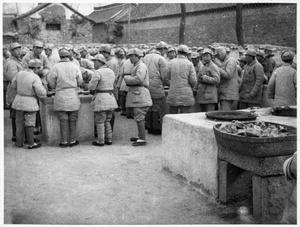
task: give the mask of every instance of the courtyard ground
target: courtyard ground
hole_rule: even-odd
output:
[[[160,224],[245,224],[253,223],[251,216],[239,211],[244,210],[238,202],[231,205],[221,204],[212,198],[198,191],[181,178],[162,168],[161,160],[162,156],[161,136],[147,135],[148,146],[134,148],[129,140],[130,136],[136,136],[136,125],[134,121],[116,113],[113,146],[96,147],[91,145],[93,138],[89,141],[80,143],[80,145],[72,148],[61,148],[57,145],[51,146],[44,143],[41,148],[32,150],[24,148],[17,148],[11,140],[11,127],[8,110],[4,110],[4,224],[104,224],[145,224],[149,225]]]

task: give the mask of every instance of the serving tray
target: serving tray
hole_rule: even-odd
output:
[[[212,112],[207,112],[205,113],[207,117],[207,118],[219,120],[228,121],[237,120],[242,121],[251,120],[255,120],[257,117],[257,115],[255,114],[243,111],[210,111]]]

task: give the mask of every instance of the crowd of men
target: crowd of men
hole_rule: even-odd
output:
[[[210,45],[206,47],[189,47],[185,45],[172,46],[162,41],[155,45],[147,46],[142,49],[136,47],[130,48],[118,47],[107,44],[102,44],[93,48],[82,45],[76,47],[68,44],[58,47],[35,40],[31,50],[25,48],[18,43],[12,43],[8,49],[3,49],[4,61],[4,102],[5,108],[9,108],[12,121],[12,140],[16,142],[16,146],[23,147],[26,142],[30,150],[42,146],[33,135],[42,131],[39,115],[39,98],[46,97],[49,91],[55,91],[53,108],[57,115],[60,122],[61,141],[59,147],[71,147],[79,144],[76,133],[76,126],[80,104],[78,88],[89,90],[93,97],[91,104],[95,117],[95,130],[97,138],[92,144],[98,146],[111,145],[113,141],[113,134],[115,111],[121,111],[121,115],[135,120],[137,126],[138,136],[130,138],[133,146],[146,146],[146,128],[148,133],[161,134],[163,118],[165,114],[191,113],[195,105],[198,112],[219,111],[228,111],[262,106],[263,84],[268,84],[268,97],[274,100],[274,106],[281,106],[296,105],[296,67],[293,63],[294,53],[289,50],[281,52],[281,64],[276,64],[272,48],[268,47],[262,47],[255,49],[250,47],[239,51],[239,58],[232,57],[230,47],[215,45]],[[58,48],[58,56],[53,52],[54,48]]]

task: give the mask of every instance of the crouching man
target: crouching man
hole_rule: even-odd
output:
[[[28,149],[32,149],[39,148],[42,144],[34,143],[34,129],[36,121],[36,114],[39,109],[38,98],[46,97],[46,90],[42,84],[40,77],[38,75],[40,69],[42,65],[41,61],[37,59],[29,60],[28,69],[18,72],[12,81],[12,87],[18,92],[12,104],[12,108],[16,110],[16,146],[23,147],[24,137],[25,136],[24,129],[25,128],[28,144]]]
[[[115,79],[115,75],[113,71],[106,66],[106,58],[102,54],[98,54],[90,59],[94,62],[94,65],[96,70],[93,75],[88,85],[89,90],[94,94],[94,96],[91,103],[91,107],[94,112],[96,128],[97,128],[97,135],[98,139],[92,143],[95,146],[104,146],[104,144],[111,145],[112,143],[112,133],[111,120],[113,115],[114,109],[118,108],[117,102],[113,93]]]
[[[124,80],[129,89],[127,96],[126,103],[126,107],[133,107],[134,118],[137,124],[138,132],[138,137],[133,137],[130,139],[133,143],[132,146],[142,146],[147,144],[146,140],[145,129],[145,117],[148,110],[151,105],[152,107],[152,102],[149,90],[148,89],[149,83],[149,79],[147,66],[143,63],[141,59],[143,56],[143,52],[137,48],[133,48],[135,49],[130,49],[128,55],[133,66],[131,71],[131,75],[125,75]]]

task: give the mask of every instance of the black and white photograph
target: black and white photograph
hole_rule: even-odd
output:
[[[81,2],[71,1],[47,3],[37,1],[25,2],[1,1],[2,19],[2,46],[3,104],[0,112],[2,116],[2,164],[1,225],[162,225],[260,225],[297,224],[297,6],[297,1],[216,1],[206,2],[202,0],[194,2],[119,2]]]

